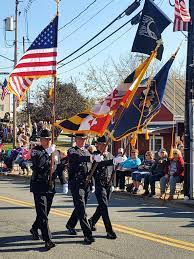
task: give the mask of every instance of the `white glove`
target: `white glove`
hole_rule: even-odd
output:
[[[98,163],[102,161],[103,161],[103,155],[102,157],[99,153],[98,155],[94,155],[93,159]]]
[[[68,184],[66,183],[67,184],[63,184],[63,193],[66,194],[68,193]]]
[[[96,192],[95,191],[95,186],[92,186],[91,194],[92,193]]]
[[[110,192],[114,192],[114,186],[111,186],[110,188]]]
[[[120,156],[119,157],[115,157],[114,159],[114,163],[115,165],[119,164],[124,161],[124,158]]]
[[[55,150],[56,146],[57,145],[53,144],[48,148],[47,147],[46,151],[50,156]]]

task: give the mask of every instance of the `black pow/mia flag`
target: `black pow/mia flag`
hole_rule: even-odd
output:
[[[135,38],[133,44],[132,48],[132,52],[138,52],[150,55],[152,50],[153,51],[156,47],[158,41],[161,40],[161,34],[164,30],[171,22],[171,20],[156,6],[152,0],[145,0],[145,2],[140,21]],[[158,50],[157,57],[157,59],[161,60],[162,59],[163,49],[164,49],[163,45],[161,45]]]

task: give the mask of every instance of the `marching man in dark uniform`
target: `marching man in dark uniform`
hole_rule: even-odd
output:
[[[71,216],[66,225],[66,227],[71,235],[76,235],[75,227],[79,219],[84,236],[84,240],[86,244],[90,244],[95,241],[92,235],[92,232],[89,225],[85,209],[87,200],[88,192],[88,186],[86,186],[86,178],[89,172],[89,165],[91,168],[91,155],[84,147],[86,140],[86,136],[82,134],[76,134],[75,139],[76,145],[68,150],[67,154],[68,158],[69,166],[68,170],[69,174],[69,187],[71,191],[75,208]]]
[[[98,203],[99,204],[94,214],[89,220],[89,221],[92,231],[96,231],[95,225],[98,221],[101,215],[106,229],[107,235],[106,237],[109,239],[116,239],[117,237],[114,231],[113,231],[111,222],[109,217],[108,208],[108,202],[110,198],[111,194],[111,193],[114,189],[113,184],[113,173],[114,175],[113,169],[114,171],[113,164],[113,155],[109,152],[107,150],[108,147],[105,148],[106,143],[108,139],[104,136],[97,138],[97,151],[94,152],[94,160],[99,163],[98,164],[96,169],[94,173],[95,185],[95,192]],[[104,153],[101,155],[102,151]]]
[[[40,141],[41,145],[35,146],[32,150],[31,156],[32,164],[32,174],[30,186],[30,190],[34,196],[34,200],[36,211],[37,216],[35,222],[34,222],[30,231],[34,240],[38,240],[39,238],[38,229],[41,229],[42,237],[45,242],[45,248],[49,250],[55,246],[51,239],[51,234],[48,223],[48,216],[52,203],[55,192],[54,184],[50,189],[49,182],[50,169],[51,157],[52,153],[55,152],[55,145],[51,145],[51,132],[46,129],[41,131],[40,137]],[[57,158],[54,157],[54,163]]]

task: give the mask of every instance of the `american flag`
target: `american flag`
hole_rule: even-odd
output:
[[[188,25],[190,21],[191,23],[191,17],[189,12],[186,8],[186,1],[184,0],[175,0],[175,13],[174,24],[173,31],[188,31]]]
[[[57,42],[58,20],[58,16],[56,16],[37,37],[16,65],[14,69],[11,73],[9,77],[9,86],[11,91],[20,99],[21,99],[22,92],[24,96],[27,88],[31,85],[34,78],[43,78],[56,75],[56,69],[57,61],[56,63],[57,51]]]
[[[7,80],[5,79],[3,84],[2,87],[2,92],[1,99],[3,102],[5,97],[8,93],[9,95],[9,92],[7,88],[7,84],[8,84]]]
[[[8,88],[10,92],[16,95],[20,102],[21,101],[22,101],[24,96],[26,92],[32,84],[34,79],[32,78],[24,78],[20,76],[11,76],[9,79],[9,83]]]

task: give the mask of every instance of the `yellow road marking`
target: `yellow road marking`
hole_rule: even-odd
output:
[[[145,231],[134,228],[129,227],[122,225],[117,224],[113,224],[114,231],[115,230],[119,232],[138,237],[152,241],[170,246],[179,248],[191,251],[194,251],[194,243],[186,242],[184,241],[171,238]],[[18,200],[11,198],[3,196],[0,196],[0,201],[26,207],[32,207],[33,209],[34,205],[32,203]],[[56,209],[51,209],[51,214],[58,216],[65,217],[65,218],[70,216],[72,214],[70,213],[61,211]],[[97,225],[102,226],[103,226],[103,224],[101,220]]]

